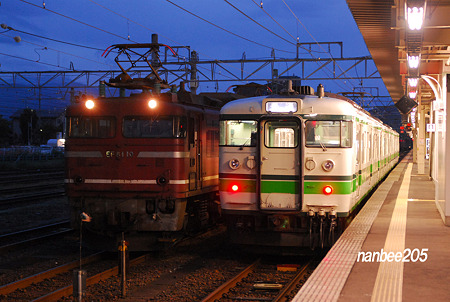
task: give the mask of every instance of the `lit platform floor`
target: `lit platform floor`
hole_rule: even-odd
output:
[[[397,166],[372,196],[362,210],[329,252],[292,301],[429,301],[450,301],[450,227],[445,226],[436,207],[434,199],[435,193],[434,184],[427,175],[417,175],[417,165],[412,163],[412,153],[410,153]]]

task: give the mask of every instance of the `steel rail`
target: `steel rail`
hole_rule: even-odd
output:
[[[232,288],[236,286],[236,284],[246,277],[259,265],[260,259],[259,259],[246,268],[233,278],[231,279],[227,282],[223,284],[213,292],[201,301],[204,302],[210,302],[215,301],[221,299],[223,294],[227,292]]]
[[[291,300],[286,296],[293,290],[294,290],[297,285],[306,274],[312,262],[310,261],[302,267],[292,280],[285,286],[283,288],[280,292],[272,301],[275,302],[287,302]]]
[[[56,301],[59,299],[72,295],[73,291],[73,284],[65,287],[33,300],[31,301],[35,302]],[[119,273],[119,267],[117,266],[95,275],[86,279],[86,286],[92,285],[116,275]],[[130,266],[136,265],[143,262],[147,260],[147,259],[152,254],[147,254],[129,261]]]
[[[71,228],[67,228],[70,224],[70,220],[66,220],[59,222],[50,224],[29,229],[6,234],[0,235],[0,242],[11,242],[13,237],[22,236],[26,236],[33,233],[38,232],[49,231],[49,233],[28,239],[23,240],[16,242],[0,246],[0,252],[4,252],[8,250],[33,243],[40,240],[56,236],[67,233],[73,231]],[[63,228],[59,230],[53,230],[56,228]]]
[[[57,267],[28,277],[5,285],[0,287],[0,295],[6,295],[18,289],[25,288],[31,285],[31,284],[40,282],[46,279],[51,278],[59,274],[66,272],[79,266],[80,262],[79,260],[63,265]],[[103,252],[91,255],[82,259],[82,264],[88,264],[99,260],[103,257],[104,253]]]

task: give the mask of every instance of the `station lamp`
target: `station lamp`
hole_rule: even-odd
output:
[[[408,25],[409,30],[420,30],[422,29],[425,13],[426,5],[426,1],[424,0],[408,0],[407,2],[406,0],[405,14]]]
[[[419,67],[420,59],[420,54],[408,54],[407,58],[408,62],[408,64],[409,68],[413,69],[417,69]]]
[[[408,78],[408,83],[409,87],[417,87],[419,79],[420,78]]]

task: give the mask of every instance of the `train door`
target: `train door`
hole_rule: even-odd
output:
[[[359,197],[360,193],[360,187],[362,183],[362,175],[361,177],[362,163],[361,159],[362,151],[362,132],[361,125],[359,122],[356,126],[356,155],[356,167],[355,171],[356,175],[356,197]]]
[[[260,209],[265,210],[300,210],[303,195],[302,158],[302,153],[303,131],[301,131],[301,119],[297,117],[263,117],[260,121],[260,158],[261,162],[259,183],[260,195]]]
[[[199,126],[199,120],[197,116],[189,118],[189,126],[188,124],[189,129],[188,133],[190,162],[189,163],[190,167],[189,168],[189,190],[193,191],[199,188],[201,182],[197,180],[199,176],[200,178],[201,173],[199,173],[200,165],[200,151],[201,145],[200,147]]]

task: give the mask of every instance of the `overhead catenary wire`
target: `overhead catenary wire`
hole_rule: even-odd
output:
[[[224,1],[236,10],[249,19],[258,25],[274,35],[288,43],[292,45],[296,45],[297,44],[282,37],[266,27],[261,24],[245,13],[227,0],[224,0]]]
[[[125,37],[120,36],[109,32],[97,27],[91,25],[87,23],[83,22],[71,17],[66,16],[60,13],[52,11],[47,8],[44,9],[46,10],[56,14],[67,18],[77,22],[97,29],[107,33],[112,34],[128,41],[129,40]],[[190,12],[189,13],[191,14],[217,27],[219,27],[217,25]],[[43,8],[40,6],[36,5],[24,0],[19,0],[27,4],[35,6],[39,8]],[[187,11],[187,10],[173,3],[172,1],[166,0],[169,3],[176,6],[185,11]],[[269,46],[265,45],[263,46],[272,49],[275,49]],[[134,22],[130,19],[128,18],[126,19],[131,21],[129,22]],[[256,42],[249,39],[252,42]],[[245,39],[247,38],[243,37],[241,37]],[[285,51],[283,50],[278,50],[281,51]],[[125,18],[127,17],[121,16]],[[227,31],[226,29],[223,30]]]
[[[167,2],[192,15],[201,20],[230,34],[254,44],[273,50],[275,50],[288,53],[293,53],[293,52],[275,48],[255,41],[242,36],[224,28],[200,16],[194,13],[175,3],[169,0],[164,0]]]
[[[56,42],[73,46],[85,48],[94,50],[98,50],[102,51],[104,49],[101,49],[84,45],[82,45],[65,41],[63,41],[47,37],[31,33],[16,29],[16,28],[9,27],[10,29],[10,30],[3,32],[0,33],[1,34],[2,34],[11,30],[14,31],[24,34],[29,35],[40,38]]]
[[[177,44],[181,45],[183,43],[180,43],[147,27],[146,26],[127,17],[105,6],[100,4],[93,0],[88,0],[92,3],[97,5],[122,18],[126,19],[126,20],[135,24],[151,32],[156,33],[161,36],[174,43]],[[218,59],[212,57],[202,52],[198,51],[197,52],[197,53],[216,61],[220,63],[224,63],[232,68],[242,71],[240,68],[237,68],[232,65],[225,63]],[[207,70],[211,72],[212,71],[204,67],[201,67],[202,68]],[[200,68],[200,66],[196,67]]]
[[[46,46],[21,39],[21,42],[27,43],[33,45],[41,47],[45,47],[49,50],[51,50],[60,53],[75,57],[80,59],[85,60],[99,64],[108,66],[113,67],[115,67],[114,66],[110,64],[97,61],[84,57],[74,54],[66,52],[56,49]],[[0,33],[1,34],[5,36],[11,37],[13,37],[4,33]],[[102,49],[90,48],[93,49],[100,50]]]
[[[63,14],[35,4],[25,0],[19,0],[19,1],[44,10],[55,14],[73,21],[84,25],[95,29],[122,39],[136,43],[138,43],[138,42],[131,40],[130,41],[127,37],[123,37],[119,35],[100,28],[74,18]]]
[[[259,4],[254,0],[252,0],[255,4],[256,5],[263,11],[278,25],[290,36],[295,40],[297,39],[291,34],[277,21]]]
[[[332,55],[328,52],[323,49],[321,45],[320,44],[308,30],[306,27],[292,10],[289,6],[285,1],[286,0],[281,0],[292,14],[296,19],[303,27],[310,36],[322,50],[324,50],[330,57],[336,64],[341,71],[345,74],[347,74],[346,73],[334,59]],[[354,86],[349,88],[352,88],[358,85],[351,85]],[[310,53],[312,57],[313,56],[315,58],[312,54],[313,53]],[[345,80],[344,83],[346,84]]]
[[[21,57],[9,54],[3,53],[0,52],[0,55],[2,55],[10,57],[27,61],[41,64],[45,65],[59,68],[63,69],[70,70],[70,68],[68,68],[52,64],[39,61],[37,61]]]

